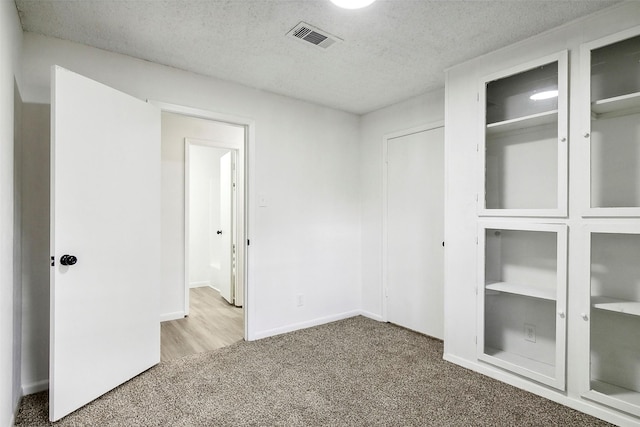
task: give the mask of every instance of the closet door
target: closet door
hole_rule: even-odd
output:
[[[387,139],[387,160],[385,222],[385,259],[386,317],[388,321],[431,336],[442,339],[444,326],[444,290],[443,286],[444,278],[444,128],[439,127],[418,131]]]

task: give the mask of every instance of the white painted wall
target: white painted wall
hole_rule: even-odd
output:
[[[612,422],[627,425],[632,424],[628,418],[580,398],[579,392],[588,360],[585,355],[583,342],[586,336],[585,322],[576,320],[588,304],[581,270],[582,264],[578,228],[582,221],[580,214],[588,191],[585,155],[582,125],[579,115],[573,114],[579,109],[584,95],[580,85],[580,63],[579,44],[640,25],[640,2],[626,2],[618,6],[519,43],[454,67],[447,71],[445,135],[445,171],[447,183],[445,215],[445,358],[449,360],[586,412],[606,418]],[[570,49],[570,105],[571,113],[569,139],[570,147],[569,218],[560,220],[569,224],[569,279],[567,320],[567,394],[559,393],[521,378],[477,362],[475,342],[477,327],[476,278],[476,195],[479,176],[476,147],[480,139],[480,115],[477,100],[479,81],[485,76],[537,59],[564,49]]]
[[[21,273],[22,285],[22,365],[21,369],[24,392],[28,394],[46,388],[48,379],[49,347],[49,317],[50,231],[50,156],[50,106],[46,104],[23,103],[23,114],[21,176],[22,220],[23,229],[21,239],[23,265]]]
[[[382,143],[384,135],[394,132],[444,120],[444,90],[437,90],[362,116],[360,131],[360,180],[362,203],[361,209],[362,233],[361,241],[362,249],[362,308],[367,315],[376,319],[382,319],[382,162]]]
[[[248,280],[253,291],[248,300],[250,338],[258,338],[353,315],[360,309],[360,191],[358,145],[359,117],[354,115],[160,65],[57,39],[26,33],[24,39],[24,79],[20,86],[26,103],[49,103],[49,72],[51,65],[57,64],[137,97],[193,107],[251,119],[255,122],[255,144],[249,149],[249,225]],[[184,145],[162,145],[163,223],[163,284],[162,313],[169,314],[182,311],[184,304],[183,288],[178,289],[177,283],[184,283],[184,205]],[[23,354],[23,360],[33,360],[46,351],[46,340]],[[38,298],[31,308],[32,312],[48,310],[48,298]],[[257,207],[256,194],[263,194],[268,202],[266,207]],[[296,306],[296,297],[304,294],[304,306]],[[46,366],[31,367],[33,373]],[[24,260],[25,266],[34,260]],[[36,382],[45,378],[32,378]]]
[[[220,229],[220,158],[230,150],[194,145],[190,149],[190,174],[189,183],[190,187],[189,206],[189,287],[210,286],[219,289],[222,241],[215,231]]]
[[[15,348],[19,346],[20,324],[20,298],[19,281],[15,278],[20,265],[20,258],[14,252],[14,237],[19,233],[14,222],[14,211],[19,209],[19,200],[16,208],[14,189],[14,122],[16,105],[21,104],[14,95],[15,81],[21,82],[20,70],[22,33],[18,16],[14,2],[4,1],[0,3],[0,375],[3,379],[0,383],[0,424],[11,425],[15,409],[20,396],[18,386],[20,382],[19,363]],[[20,112],[17,112],[17,120],[20,121]]]

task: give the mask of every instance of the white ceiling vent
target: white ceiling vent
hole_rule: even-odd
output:
[[[301,22],[286,34],[288,36],[304,42],[309,43],[323,49],[325,49],[337,42],[343,41],[341,39],[315,27],[304,22]]]

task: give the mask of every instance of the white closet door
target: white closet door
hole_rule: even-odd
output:
[[[444,129],[440,127],[391,139],[387,143],[387,252],[386,280],[387,286],[387,321],[438,338],[443,338],[443,324],[444,222]]]
[[[160,110],[154,106],[62,68],[54,67],[52,73],[51,209],[51,252],[54,264],[51,268],[50,357],[50,419],[56,421],[156,364],[160,361],[160,325],[157,301],[160,278]]]

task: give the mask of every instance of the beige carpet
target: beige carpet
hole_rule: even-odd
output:
[[[225,348],[162,363],[55,424],[61,426],[425,426],[603,426],[608,424],[573,410],[441,360],[443,347],[441,342],[392,325],[358,317],[254,342],[240,342]],[[24,397],[16,422],[17,426],[47,426],[47,393]]]

